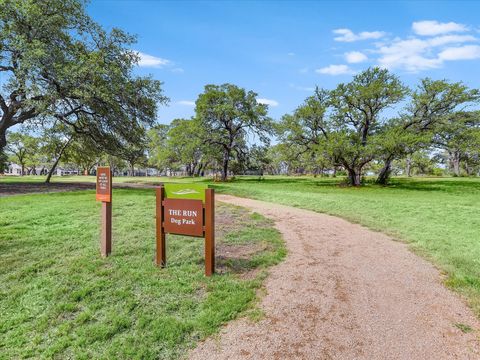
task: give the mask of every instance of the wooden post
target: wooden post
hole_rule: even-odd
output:
[[[164,219],[163,212],[163,203],[165,196],[165,192],[163,186],[156,188],[156,254],[155,261],[156,265],[161,267],[165,267],[166,263],[166,258],[165,235],[163,224]]]
[[[97,167],[96,196],[96,200],[102,202],[101,217],[101,230],[100,249],[102,257],[106,257],[110,255],[112,251],[112,173],[110,167]]]
[[[215,271],[215,239],[214,208],[214,189],[206,189],[205,208],[205,276],[211,276]]]
[[[101,217],[102,217],[101,232],[101,254],[104,258],[110,255],[112,250],[112,202],[102,202]]]

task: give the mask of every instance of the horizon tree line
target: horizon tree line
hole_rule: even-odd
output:
[[[96,164],[110,163],[135,175],[135,166],[155,168],[162,172],[184,172],[189,176],[200,176],[208,172],[219,173],[219,180],[226,181],[231,174],[259,173],[321,174],[345,174],[350,185],[360,186],[366,174],[376,174],[378,184],[387,184],[392,174],[405,173],[439,173],[438,164],[450,169],[454,176],[479,174],[480,112],[474,110],[480,99],[479,90],[469,88],[461,82],[423,78],[413,90],[387,69],[369,68],[354,76],[350,82],[338,84],[333,90],[319,88],[292,112],[275,121],[268,116],[268,106],[259,102],[256,93],[231,84],[208,84],[196,100],[194,116],[190,119],[175,119],[168,125],[157,124],[157,108],[168,103],[168,98],[163,94],[161,82],[148,76],[137,76],[134,71],[140,55],[131,49],[136,37],[115,28],[107,32],[86,14],[84,2],[76,0],[54,0],[46,2],[16,0],[3,2],[0,14],[0,74],[4,80],[0,84],[0,165],[13,160],[21,165],[23,173],[33,172],[40,164],[48,164],[47,183],[59,164],[74,164],[88,174]]]

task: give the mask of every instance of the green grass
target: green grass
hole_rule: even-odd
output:
[[[227,183],[219,183],[213,184],[219,193],[228,193],[312,210],[342,217],[348,220],[391,235],[397,239],[408,242],[413,250],[433,263],[447,275],[446,282],[448,286],[466,296],[476,314],[480,317],[480,178],[394,178],[391,186],[383,187],[368,183],[359,189],[342,186],[343,179],[300,177],[266,177],[262,181],[255,177],[238,177],[235,181]],[[176,179],[154,178],[115,178],[114,181],[133,182],[143,181],[157,183],[163,181],[177,181]],[[74,181],[84,177],[71,177],[69,178],[56,178],[55,181]],[[179,181],[210,181],[207,179],[193,179],[183,178]]]
[[[260,286],[267,267],[280,261],[286,253],[280,236],[269,220],[238,207],[219,205],[216,210],[219,218],[217,228],[218,274],[210,278],[204,276],[203,239],[175,236],[167,236],[167,268],[159,269],[154,266],[154,207],[155,199],[153,190],[130,190],[115,190],[113,212],[113,255],[105,260],[99,256],[99,222],[100,204],[95,202],[93,191],[15,196],[0,198],[0,358],[65,358],[88,359],[92,358],[159,359],[182,357],[194,343],[217,331],[221,325],[244,312],[251,312],[253,318],[259,316],[255,306],[256,292]]]

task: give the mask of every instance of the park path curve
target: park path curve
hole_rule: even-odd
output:
[[[444,287],[440,273],[429,263],[410,252],[405,244],[393,240],[385,235],[335,217],[291,207],[219,194],[218,200],[248,208],[274,220],[286,241],[288,255],[284,262],[272,268],[265,282],[266,293],[259,304],[266,316],[256,323],[244,318],[228,323],[219,334],[201,343],[189,354],[191,359],[433,359],[480,359],[479,334],[479,322],[461,298]],[[461,332],[458,323],[472,327],[472,332]]]

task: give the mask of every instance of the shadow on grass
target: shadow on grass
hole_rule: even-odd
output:
[[[436,191],[454,193],[463,194],[474,191],[475,192],[480,191],[480,180],[473,178],[458,179],[446,178],[442,178],[434,179],[430,178],[422,179],[402,179],[396,178],[391,181],[391,183],[386,187],[398,189],[417,191],[430,191],[434,192]]]

